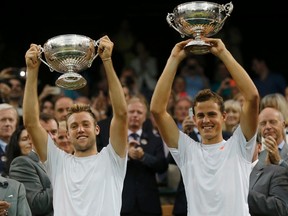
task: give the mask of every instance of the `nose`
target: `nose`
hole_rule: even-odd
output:
[[[204,116],[203,121],[204,122],[209,122],[210,120],[208,116]]]
[[[84,131],[84,127],[81,125],[79,125],[78,128],[78,132],[83,132]]]

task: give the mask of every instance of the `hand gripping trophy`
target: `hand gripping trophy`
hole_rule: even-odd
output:
[[[63,74],[56,80],[56,85],[63,88],[71,90],[75,90],[84,87],[87,83],[86,79],[78,73],[80,72],[90,67],[91,67],[92,63],[99,54],[95,51],[95,47],[99,45],[99,40],[95,41],[88,37],[82,35],[72,34],[66,34],[54,37],[48,40],[41,49],[40,60],[48,66],[51,72],[56,71]],[[41,57],[43,52],[46,60],[45,62]]]
[[[174,8],[173,13],[168,13],[166,19],[169,25],[179,32],[182,38],[186,37],[185,36],[194,38],[194,40],[187,44],[185,48],[186,51],[199,55],[208,53],[210,44],[204,42],[200,37],[209,37],[219,32],[222,28],[226,19],[231,13],[233,9],[233,5],[231,2],[224,5],[221,5],[216,3],[204,1],[193,1],[191,2],[183,3],[179,5]]]

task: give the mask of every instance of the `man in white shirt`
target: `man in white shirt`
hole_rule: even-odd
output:
[[[98,153],[96,145],[96,137],[99,133],[100,129],[96,121],[96,117],[88,105],[75,104],[70,108],[66,118],[68,128],[67,130],[69,138],[74,147],[75,151],[73,155],[67,153],[56,146],[52,139],[41,125],[39,119],[39,107],[37,95],[37,83],[39,68],[41,62],[38,56],[41,52],[40,48],[36,44],[32,44],[26,53],[27,77],[24,95],[23,110],[24,123],[32,139],[36,150],[41,160],[46,162],[47,169],[53,188],[53,198],[54,216],[61,216],[65,215],[74,216],[87,216],[120,215],[121,203],[121,195],[126,171],[127,157],[127,136],[128,132],[127,111],[127,107],[123,91],[113,66],[111,57],[114,44],[110,40],[107,36],[103,36],[100,40],[98,47],[98,53],[102,60],[105,69],[109,87],[109,93],[113,111],[113,116],[110,127],[110,135],[109,144]]]
[[[179,168],[183,177],[188,207],[188,216],[196,215],[215,216],[248,216],[249,212],[247,198],[249,187],[249,177],[251,170],[251,164],[253,153],[255,149],[257,125],[259,106],[259,95],[257,89],[249,76],[242,66],[236,61],[220,39],[212,38],[203,38],[207,43],[211,44],[210,52],[219,58],[224,63],[233,79],[236,83],[239,90],[245,99],[242,109],[240,124],[235,131],[233,135],[229,140],[225,141],[222,134],[222,127],[227,115],[224,110],[223,98],[209,89],[201,90],[195,97],[193,105],[194,121],[201,135],[201,143],[195,141],[179,129],[172,117],[167,111],[167,106],[171,91],[173,80],[175,76],[179,65],[189,54],[183,49],[192,39],[185,40],[176,44],[171,52],[163,72],[160,77],[151,100],[150,109],[154,117],[162,138],[167,145]]]

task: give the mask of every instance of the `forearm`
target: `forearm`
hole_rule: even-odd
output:
[[[113,115],[110,126],[110,137],[111,143],[114,149],[120,157],[124,157],[126,154],[126,149],[128,129],[127,110],[127,104],[125,98],[123,89],[119,80],[114,70],[113,64],[111,59],[103,61],[105,69],[108,82],[109,90],[109,95],[112,106],[113,111]]]
[[[27,77],[24,91],[23,104],[23,121],[26,128],[30,127],[35,125],[35,123],[39,122],[39,104],[37,92],[37,91],[38,71],[36,69],[32,71],[32,70],[27,69]]]
[[[127,111],[127,107],[123,90],[120,82],[117,76],[112,63],[112,61],[111,59],[103,62],[106,71],[106,76],[108,81],[109,91],[109,95],[111,102],[113,110],[113,115],[117,115],[122,116],[124,112],[125,114]],[[114,108],[117,107],[117,109]]]
[[[228,50],[225,50],[221,55],[221,59],[230,73],[233,79],[236,83],[241,93],[245,98],[247,100],[255,100],[255,97],[259,96],[258,95],[258,91],[252,80],[246,71],[235,59]]]

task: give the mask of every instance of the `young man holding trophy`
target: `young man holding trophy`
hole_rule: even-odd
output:
[[[39,45],[32,44],[26,53],[27,77],[24,95],[23,108],[24,123],[32,139],[41,161],[45,162],[53,188],[53,203],[55,216],[65,215],[74,216],[80,216],[84,215],[89,216],[120,215],[121,203],[121,195],[126,171],[127,161],[127,136],[128,132],[127,111],[127,106],[122,87],[118,79],[114,69],[111,57],[114,44],[110,40],[107,36],[103,36],[100,40],[97,52],[101,58],[105,69],[109,87],[109,93],[113,110],[113,116],[110,127],[110,135],[109,144],[98,153],[96,143],[96,137],[100,131],[96,121],[95,115],[87,105],[74,104],[70,109],[66,117],[68,136],[75,149],[74,155],[69,154],[59,149],[54,143],[50,136],[41,125],[39,119],[39,108],[37,92],[37,82],[39,69],[41,61],[40,58],[41,50]]]
[[[226,114],[224,110],[223,99],[217,94],[209,89],[201,90],[195,97],[193,105],[194,119],[201,136],[201,142],[196,142],[178,128],[172,116],[168,113],[166,109],[169,99],[173,81],[180,63],[190,53],[185,50],[185,46],[194,39],[189,39],[178,43],[174,46],[156,86],[151,102],[150,108],[155,120],[162,138],[167,145],[182,174],[188,203],[188,215],[223,216],[248,216],[249,214],[247,199],[249,187],[249,177],[251,170],[252,157],[255,149],[259,106],[259,95],[257,89],[248,74],[243,68],[234,58],[220,39],[210,38],[203,38],[203,40],[210,45],[209,52],[217,57],[224,63],[245,99],[242,110],[240,124],[236,129],[231,138],[225,141],[222,135],[222,126],[226,118]]]

